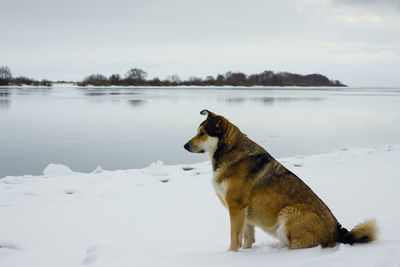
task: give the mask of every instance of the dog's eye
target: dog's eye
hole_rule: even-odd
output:
[[[204,135],[204,132],[200,132],[199,134],[199,138],[200,137]]]

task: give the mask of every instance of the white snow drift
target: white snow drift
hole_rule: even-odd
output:
[[[333,248],[317,248],[293,250],[283,247],[273,238],[258,230],[254,247],[248,250],[241,249],[238,253],[226,252],[229,244],[229,216],[214,194],[211,183],[211,167],[209,162],[192,165],[165,166],[160,161],[142,169],[107,171],[99,167],[91,173],[78,173],[63,165],[50,164],[40,176],[7,177],[0,179],[0,267],[28,266],[48,267],[94,266],[396,266],[400,265],[400,215],[398,205],[400,201],[400,145],[361,149],[347,149],[322,155],[279,159],[282,163],[300,177],[324,200],[344,227],[351,228],[370,216],[376,218],[381,229],[378,241],[368,244],[347,245],[339,244]]]

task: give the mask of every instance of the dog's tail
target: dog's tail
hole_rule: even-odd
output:
[[[339,238],[338,242],[346,244],[361,243],[366,243],[374,241],[377,239],[378,231],[378,227],[375,219],[369,219],[353,228],[350,232],[345,228],[342,228],[340,225],[338,228]]]

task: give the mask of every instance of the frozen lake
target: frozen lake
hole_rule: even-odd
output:
[[[144,167],[155,161],[160,160],[167,164],[188,163],[200,162],[207,159],[206,155],[192,154],[183,149],[183,144],[194,135],[198,126],[205,118],[198,113],[205,108],[225,116],[251,138],[268,150],[274,157],[282,157],[322,153],[343,148],[390,144],[400,144],[400,88],[255,88],[182,88],[176,89],[122,88],[100,88],[55,87],[50,89],[42,88],[21,88],[1,87],[0,92],[0,178],[9,175],[38,174],[50,163],[68,164],[73,170],[88,172],[100,166],[108,170],[136,168]]]

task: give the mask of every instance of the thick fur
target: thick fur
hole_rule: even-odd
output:
[[[203,110],[200,114],[207,115],[207,119],[201,124],[196,135],[184,146],[188,151],[196,153],[208,153],[211,159],[214,173],[213,178],[213,184],[218,197],[229,212],[231,229],[231,241],[229,250],[237,251],[243,244],[243,248],[250,248],[254,242],[254,227],[256,226],[275,236],[284,244],[293,249],[305,248],[317,246],[328,247],[333,246],[338,242],[351,244],[371,242],[377,238],[377,226],[375,220],[369,220],[357,226],[349,232],[341,226],[330,210],[318,196],[300,179],[276,160],[261,147],[246,136],[234,125],[226,119],[207,110]]]

